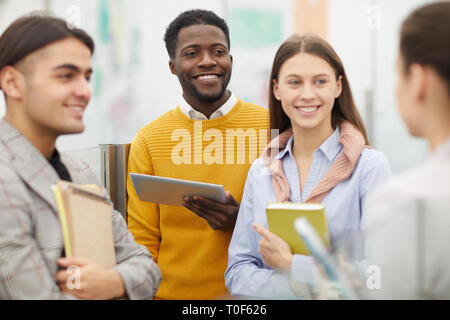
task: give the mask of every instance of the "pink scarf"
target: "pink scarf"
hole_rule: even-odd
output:
[[[321,203],[327,193],[339,183],[350,176],[359,158],[364,147],[371,148],[365,145],[365,140],[363,136],[351,123],[344,121],[340,126],[340,132],[341,136],[339,141],[343,146],[342,152],[324,176],[314,188],[305,202]],[[291,128],[282,133],[270,142],[263,152],[262,158],[264,163],[273,173],[273,186],[277,201],[282,202],[288,201],[290,193],[289,183],[283,169],[282,160],[275,159],[276,154],[281,150],[285,148],[289,139],[293,133]]]

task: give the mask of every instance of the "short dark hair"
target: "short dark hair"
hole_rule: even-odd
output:
[[[188,27],[194,25],[211,25],[220,28],[223,32],[226,38],[228,49],[230,49],[230,43],[229,30],[225,20],[216,15],[214,12],[207,10],[196,9],[183,12],[174,19],[167,28],[165,34],[164,39],[169,57],[173,59],[175,57],[179,31],[183,28]]]
[[[450,2],[438,2],[423,6],[413,11],[404,21],[401,28],[400,37],[400,53],[404,61],[404,72],[408,74],[410,65],[414,63],[432,66],[436,71],[447,83],[449,96],[450,94]]]
[[[68,25],[65,20],[58,18],[49,16],[39,12],[34,13],[21,17],[14,21],[4,32],[0,37],[0,70],[9,65],[13,66],[33,52],[53,42],[67,38],[75,38],[79,40],[87,46],[93,55],[95,46],[93,39],[83,30]]]

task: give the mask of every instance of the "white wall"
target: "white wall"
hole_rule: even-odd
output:
[[[21,15],[25,14],[31,11],[37,10],[41,10],[45,9],[45,0],[0,0],[0,34],[4,31],[11,22]],[[3,92],[1,92],[0,97],[0,117],[4,116],[5,110],[5,103],[4,99]]]
[[[367,16],[366,11],[370,4],[370,0],[328,0],[328,27],[329,41],[343,62],[356,104],[365,121],[367,122],[367,108],[366,95],[367,91],[371,89],[371,70],[374,67],[371,60],[371,43],[370,34],[371,30],[367,23]]]
[[[28,13],[35,10],[45,10],[45,0],[0,0],[0,33],[15,19],[21,15]]]
[[[427,156],[427,148],[424,141],[410,137],[405,126],[399,117],[397,110],[395,96],[395,62],[401,21],[415,8],[431,1],[427,0],[329,0],[329,29],[330,41],[344,63],[353,92],[356,103],[368,127],[372,145],[385,153],[390,161],[393,171],[398,173],[418,164]],[[372,102],[368,104],[368,94],[372,94]]]
[[[376,92],[375,99],[375,140],[378,148],[386,153],[395,172],[399,172],[416,165],[422,162],[428,154],[427,146],[424,140],[411,137],[408,132],[406,127],[401,119],[397,110],[395,94],[395,85],[396,79],[395,70],[401,22],[414,9],[424,4],[433,1],[415,0],[398,0],[394,1],[378,0],[381,12],[381,22],[379,31],[376,38],[377,46],[376,56],[377,72],[375,87]]]

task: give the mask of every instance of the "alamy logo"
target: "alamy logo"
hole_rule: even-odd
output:
[[[194,124],[193,136],[188,129],[177,129],[172,132],[171,141],[179,142],[171,149],[171,160],[175,164],[251,164],[262,152],[267,144],[268,133],[268,129],[261,129],[257,130],[253,128],[244,129],[240,128],[236,129],[226,129],[225,134],[220,130],[213,128],[208,129],[203,132],[202,125],[202,121],[195,121]],[[271,137],[278,135],[278,130],[271,130]]]
[[[72,265],[67,268],[66,272],[71,275],[67,278],[66,285],[69,290],[72,290],[77,289],[77,290],[81,289],[81,270],[78,266]]]
[[[68,17],[67,20],[67,27],[70,29],[76,29],[81,28],[81,9],[79,6],[75,5],[71,5],[66,9],[66,13]]]
[[[365,23],[367,28],[373,30],[379,30],[381,27],[381,8],[377,5],[369,5],[366,10],[366,23]]]
[[[369,290],[377,290],[381,289],[381,270],[379,266],[375,265],[371,265],[367,267],[366,271],[368,275],[366,282],[366,285]]]

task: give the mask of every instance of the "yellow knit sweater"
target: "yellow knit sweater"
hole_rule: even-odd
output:
[[[237,104],[224,116],[209,120],[191,120],[183,114],[179,107],[169,112],[142,128],[137,134],[130,148],[128,171],[132,172],[219,184],[223,185],[237,201],[241,201],[246,177],[252,161],[259,157],[268,140],[268,112],[265,108],[238,100]],[[128,225],[137,242],[147,247],[162,271],[162,281],[155,297],[157,299],[214,299],[224,297],[227,293],[224,281],[224,273],[227,265],[228,247],[232,232],[216,231],[211,228],[206,221],[185,208],[144,202],[139,200],[129,178],[127,182],[128,200]]]

